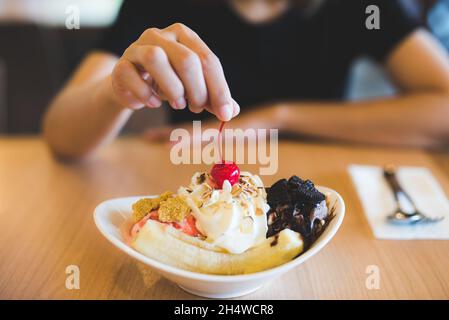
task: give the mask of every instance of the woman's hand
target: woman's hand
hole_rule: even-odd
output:
[[[150,28],[143,32],[139,39],[128,47],[115,66],[111,77],[114,96],[118,103],[127,108],[138,109],[144,106],[152,108],[160,107],[162,100],[167,100],[173,109],[182,109],[188,106],[192,112],[198,113],[205,109],[214,114],[222,121],[228,121],[239,113],[240,109],[238,105],[232,98],[219,60],[215,55],[194,31],[182,24],[176,23],[164,29]]]
[[[251,111],[245,112],[225,126],[225,129],[258,129],[276,129],[283,130],[283,119],[285,116],[287,108],[285,104],[281,103],[267,106],[265,105],[254,107]],[[201,134],[206,130],[211,128],[219,130],[219,122],[209,120],[201,123],[201,132],[192,132],[192,123],[184,123],[177,126],[166,126],[155,128],[151,128],[146,130],[143,135],[144,139],[153,142],[168,142],[172,131],[177,128],[181,128],[187,130],[190,134],[191,139],[190,143],[197,141],[201,143]]]

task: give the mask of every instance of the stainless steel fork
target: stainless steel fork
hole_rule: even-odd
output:
[[[384,167],[383,172],[384,176],[390,187],[393,192],[396,203],[396,208],[394,212],[387,217],[388,221],[395,224],[402,225],[407,225],[420,223],[435,223],[440,221],[444,219],[444,217],[429,217],[424,214],[418,210],[415,204],[411,198],[404,190],[400,185],[396,176],[396,168],[390,165]],[[412,208],[412,212],[404,212],[402,208],[399,200],[401,195],[406,198]]]

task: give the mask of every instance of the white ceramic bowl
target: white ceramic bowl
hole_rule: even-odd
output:
[[[182,289],[195,295],[211,298],[228,298],[240,296],[251,293],[259,288],[264,284],[298,266],[321,250],[331,239],[335,235],[343,220],[345,212],[345,205],[340,195],[334,190],[324,187],[317,188],[325,194],[331,206],[335,205],[335,216],[321,236],[310,248],[298,257],[289,262],[282,265],[265,271],[249,274],[232,276],[203,274],[184,270],[159,262],[136,251],[126,244],[122,237],[120,228],[130,217],[132,204],[142,197],[134,197],[118,198],[105,201],[98,205],[94,211],[94,220],[101,233],[115,246],[127,254],[152,268],[166,278],[179,285]]]

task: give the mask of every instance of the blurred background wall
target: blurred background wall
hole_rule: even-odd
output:
[[[0,109],[0,130],[5,133],[35,133],[39,131],[41,116],[52,97],[59,89],[83,56],[98,39],[105,28],[113,22],[121,5],[121,1],[111,0],[79,0],[75,1],[57,0],[0,0]],[[80,8],[82,27],[78,30],[68,30],[65,25],[67,6],[75,3]]]
[[[41,117],[50,100],[59,89],[82,58],[86,54],[116,17],[123,0],[0,0],[0,134],[29,134],[39,132]],[[348,99],[362,99],[375,96],[390,95],[394,93],[394,88],[380,67],[365,58],[355,61],[348,87]],[[449,0],[403,0],[408,5],[413,6],[422,17],[424,22],[449,50]],[[79,7],[81,14],[81,28],[77,30],[70,30],[65,27],[66,7],[74,4]],[[163,115],[154,116],[154,111],[151,116],[140,113],[138,119],[132,120],[128,126],[128,131],[163,121]]]

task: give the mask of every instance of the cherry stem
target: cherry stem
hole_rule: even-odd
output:
[[[219,128],[218,143],[218,150],[219,156],[221,160],[222,163],[224,163],[224,160],[222,154],[222,131],[225,124],[225,121],[222,121]]]

